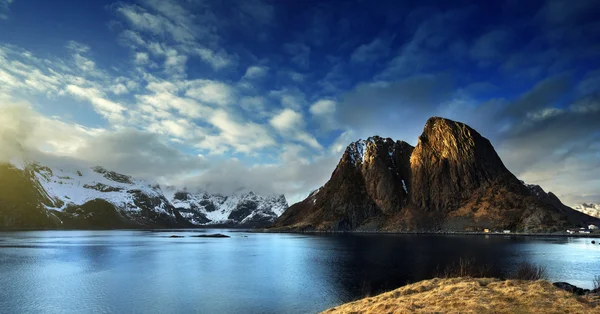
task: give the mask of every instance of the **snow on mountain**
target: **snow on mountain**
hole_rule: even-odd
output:
[[[600,204],[588,204],[584,203],[582,204],[576,205],[574,209],[590,216],[600,218]]]
[[[284,196],[270,197],[263,197],[250,192],[226,196],[201,192],[193,193],[171,187],[162,189],[159,185],[140,180],[99,167],[84,169],[52,168],[35,163],[17,164],[13,167],[28,175],[35,190],[51,201],[38,205],[51,213],[55,211],[60,213],[59,217],[80,217],[82,213],[78,208],[91,204],[98,207],[97,200],[102,201],[126,219],[132,220],[134,224],[151,225],[187,226],[192,225],[198,226],[216,224],[257,226],[270,224],[287,209],[288,205]]]
[[[364,163],[367,156],[367,151],[368,147],[375,144],[375,137],[370,137],[365,140],[360,139],[357,141],[350,143],[347,148],[350,157],[353,163],[357,164],[357,162]],[[389,145],[388,156],[392,158],[394,150],[393,145]],[[390,139],[383,139],[384,142],[393,144],[393,141]]]
[[[139,180],[107,170],[101,167],[77,170],[71,169],[50,169],[49,167],[37,166],[35,172],[36,177],[44,189],[50,197],[55,200],[59,200],[58,204],[62,203],[61,207],[49,207],[48,209],[63,211],[68,205],[82,205],[89,201],[96,199],[102,199],[114,205],[121,210],[138,212],[142,209],[135,203],[136,195],[141,193],[150,197],[161,198],[162,193],[158,185],[153,186],[143,181]],[[154,211],[170,214],[166,208],[169,204],[163,201],[157,206],[153,207]]]
[[[194,212],[205,217],[212,223],[225,224],[236,222],[243,224],[255,224],[261,222],[272,222],[278,217],[287,209],[288,205],[284,196],[263,197],[251,192],[235,194],[228,196],[223,196],[219,194],[212,194],[202,191],[193,193],[186,191],[179,191],[172,188],[167,188],[164,192],[175,208],[180,210],[180,212]]]

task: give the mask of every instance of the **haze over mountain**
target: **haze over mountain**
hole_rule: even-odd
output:
[[[555,192],[567,204],[600,203],[600,109],[598,93],[600,89],[600,2],[593,0],[463,1],[234,1],[235,5],[219,1],[134,0],[116,1],[92,1],[0,0],[0,158],[7,162],[16,151],[53,168],[75,163],[82,168],[98,166],[145,180],[227,195],[243,189],[262,195],[285,194],[290,203],[303,199],[312,191],[325,183],[348,143],[377,134],[406,141],[414,147],[426,121],[432,115],[466,122],[492,141],[505,165],[519,178]]]

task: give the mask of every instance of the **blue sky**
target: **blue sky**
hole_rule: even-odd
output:
[[[5,131],[39,159],[74,160],[88,164],[98,164],[140,177],[226,193],[244,188],[264,193],[283,193],[294,202],[327,180],[348,142],[376,134],[415,143],[428,116],[440,115],[470,124],[491,140],[510,169],[521,178],[555,192],[567,203],[600,201],[600,37],[600,3],[588,0],[498,1],[334,1],[80,1],[0,0],[0,100],[4,109]]]

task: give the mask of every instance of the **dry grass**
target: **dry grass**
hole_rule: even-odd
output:
[[[511,279],[536,281],[537,280],[547,280],[548,278],[545,266],[538,266],[527,262],[523,262],[518,265],[515,273],[510,277]]]
[[[444,278],[469,277],[480,278],[486,277],[490,277],[492,266],[489,264],[482,264],[473,259],[465,258],[461,258],[456,262],[454,262],[446,266],[442,272],[438,272],[437,277]]]
[[[435,279],[423,281],[397,289],[393,291],[336,307],[322,313],[475,313],[479,314],[492,313],[549,313],[600,313],[599,301],[586,297],[579,297],[557,288],[547,281],[502,280],[489,278],[466,278]]]

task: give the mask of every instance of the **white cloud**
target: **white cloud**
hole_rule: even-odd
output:
[[[336,106],[336,102],[331,100],[324,99],[316,102],[310,106],[310,112],[314,115],[318,116],[334,114]]]
[[[142,65],[144,65],[148,63],[150,59],[148,53],[142,52],[137,52],[139,53],[135,53],[134,60],[135,64]]]
[[[183,77],[185,77],[186,72],[186,68],[187,56],[180,54],[174,49],[167,49],[165,52],[165,62],[164,64],[165,70],[168,74]]]
[[[232,64],[231,58],[224,52],[220,52],[216,53],[212,50],[205,48],[196,48],[196,52],[201,58],[203,60],[208,63],[216,70],[226,67]]]
[[[203,102],[224,106],[233,103],[236,98],[234,89],[230,86],[222,82],[207,80],[196,80],[188,82],[190,87],[186,92],[185,95]]]
[[[112,91],[115,95],[119,95],[127,93],[128,91],[127,87],[125,85],[118,83],[120,84],[117,84],[112,87]]]
[[[251,122],[239,122],[233,119],[230,114],[223,110],[217,110],[209,121],[213,125],[219,130],[218,136],[207,136],[205,140],[198,146],[202,148],[210,150],[216,148],[216,152],[226,150],[228,146],[232,148],[237,152],[245,153],[249,154],[261,149],[272,146],[276,144],[275,140],[271,136],[266,128],[262,125]]]
[[[283,135],[294,139],[316,149],[322,149],[322,147],[315,138],[304,130],[305,122],[301,114],[291,109],[284,109],[270,120],[270,124]]]
[[[264,97],[260,96],[245,96],[240,99],[240,104],[247,112],[260,114],[261,115],[263,114],[266,108],[266,100]]]
[[[279,113],[270,120],[270,124],[275,128],[282,131],[293,129],[300,127],[303,123],[302,115],[290,109],[285,109]]]
[[[281,103],[284,107],[291,108],[297,110],[303,107],[306,103],[306,96],[301,90],[296,87],[286,87],[279,90],[274,90],[268,93],[270,97],[278,98]]]
[[[332,100],[326,99],[321,99],[311,105],[309,110],[320,126],[324,130],[331,130],[336,129],[337,125],[334,114],[336,110],[336,102]]]
[[[116,8],[117,12],[123,16],[130,24],[136,30],[149,32],[155,35],[174,40],[174,41],[182,43],[193,41],[195,37],[191,30],[185,25],[172,21],[160,15],[155,15],[136,5],[123,5]]]
[[[110,100],[106,99],[102,92],[95,88],[85,88],[73,85],[66,86],[66,91],[71,94],[81,99],[87,100],[94,106],[95,110],[110,121],[115,122],[120,122],[124,120],[122,113],[125,109],[124,107],[117,103]]]
[[[246,79],[251,79],[263,77],[266,75],[268,69],[266,67],[256,66],[250,66],[246,71],[245,75],[242,77]]]

